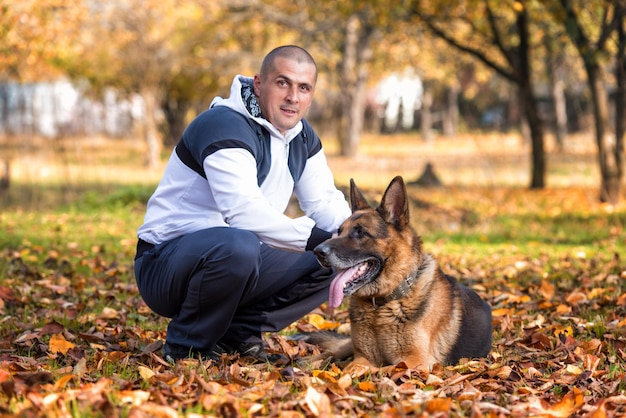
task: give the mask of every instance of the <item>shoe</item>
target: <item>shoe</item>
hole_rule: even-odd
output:
[[[210,359],[214,361],[218,361],[223,353],[214,351],[209,352],[205,352],[194,350],[191,348],[185,349],[181,347],[176,347],[166,342],[163,347],[163,355],[165,360],[173,365],[177,360],[184,359],[199,359],[197,358],[206,359]]]
[[[282,364],[288,363],[288,358],[281,354],[269,354],[265,349],[262,342],[240,343],[234,346],[221,342],[215,346],[214,352],[221,351],[228,354],[238,354],[243,358],[250,358],[257,362],[263,363]]]

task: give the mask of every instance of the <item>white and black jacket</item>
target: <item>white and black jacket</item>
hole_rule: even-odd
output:
[[[228,226],[254,232],[262,242],[274,247],[294,251],[310,250],[329,237],[350,214],[350,209],[343,194],[336,187],[318,136],[305,119],[283,135],[262,116],[252,90],[252,78],[237,75],[233,81],[229,99],[216,98],[208,109],[193,120],[184,133],[169,160],[162,179],[148,203],[144,224],[138,228],[138,238],[152,244],[158,244],[188,233],[213,227]],[[284,213],[294,192],[305,216],[290,218]]]

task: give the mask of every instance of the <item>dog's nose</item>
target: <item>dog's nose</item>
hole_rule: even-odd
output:
[[[315,247],[313,251],[317,258],[320,262],[324,261],[326,259],[330,252],[330,250],[329,246],[324,243],[321,243]]]

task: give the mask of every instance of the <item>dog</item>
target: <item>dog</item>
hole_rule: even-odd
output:
[[[492,340],[492,308],[472,290],[443,273],[433,256],[423,252],[422,240],[410,223],[408,198],[405,183],[400,175],[391,180],[377,209],[370,206],[352,178],[350,182],[350,199],[352,214],[340,227],[337,235],[318,245],[313,251],[322,266],[335,268],[337,274],[330,284],[329,305],[333,309],[341,305],[344,294],[349,296],[350,335],[327,332],[309,332],[304,339],[308,342],[320,346],[323,354],[342,360],[354,356],[347,368],[365,366],[374,368],[403,362],[410,368],[432,369],[434,364],[451,365],[463,358],[486,357],[490,351]]]

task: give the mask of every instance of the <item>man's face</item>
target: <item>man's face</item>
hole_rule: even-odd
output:
[[[316,71],[314,65],[285,58],[277,57],[274,62],[274,68],[262,80],[258,73],[254,78],[254,91],[257,97],[263,116],[283,134],[288,130],[294,127],[304,116],[312,102],[316,78]]]

